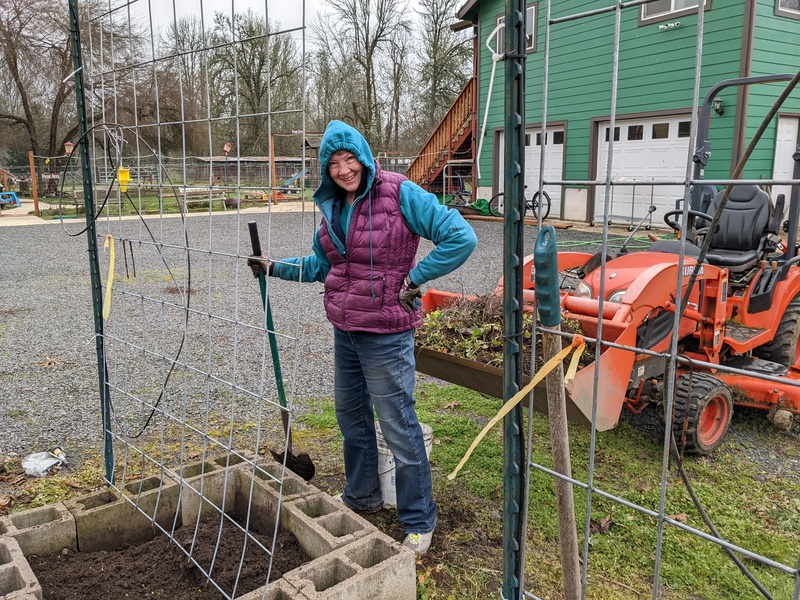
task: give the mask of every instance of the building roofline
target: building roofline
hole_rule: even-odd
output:
[[[475,11],[480,0],[467,0],[456,13],[457,19],[462,20],[473,21],[473,19],[467,18],[467,15]]]

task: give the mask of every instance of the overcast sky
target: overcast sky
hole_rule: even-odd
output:
[[[130,4],[132,14],[146,19],[149,11],[152,15],[154,27],[162,27],[170,23],[176,17],[180,19],[192,15],[198,18],[202,15],[207,27],[211,25],[214,13],[221,12],[228,14],[245,12],[250,8],[256,15],[264,15],[266,11],[271,22],[280,22],[283,30],[302,27],[304,11],[306,25],[310,24],[312,16],[319,12],[324,0],[134,0]],[[118,0],[117,5],[123,6],[129,3],[124,0]]]

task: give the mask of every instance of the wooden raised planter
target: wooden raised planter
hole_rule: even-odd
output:
[[[503,370],[498,368],[417,345],[415,344],[416,370],[427,375],[491,396],[502,399],[504,395],[503,380]],[[534,402],[534,410],[547,414],[547,384],[543,381],[535,387]],[[567,395],[567,415],[569,421],[589,426],[589,421]],[[530,377],[524,375],[524,384],[530,383]]]

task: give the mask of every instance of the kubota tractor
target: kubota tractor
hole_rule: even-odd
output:
[[[723,441],[736,405],[770,409],[791,426],[792,416],[800,413],[800,258],[796,242],[800,209],[800,189],[793,187],[788,221],[783,222],[784,197],[779,195],[774,207],[768,194],[756,185],[740,184],[703,201],[699,185],[684,227],[675,219],[683,210],[668,211],[663,220],[685,238],[682,250],[680,240],[655,241],[646,252],[622,253],[601,263],[596,255],[578,252],[558,252],[562,319],[579,324],[584,336],[602,341],[599,358],[580,370],[567,386],[568,411],[586,424],[592,420],[593,402],[597,402],[595,425],[600,432],[615,427],[625,406],[637,413],[650,404],[665,404],[667,353],[672,348],[680,280],[684,299],[677,334],[677,362],[674,385],[672,420],[676,440],[686,453],[709,454]],[[523,299],[533,306],[534,297],[533,256],[528,256],[523,267]],[[431,289],[422,303],[429,308],[447,301],[446,295]],[[795,157],[795,179],[800,179],[800,145]],[[703,262],[697,262],[704,242],[707,248]],[[708,105],[719,89],[717,85],[707,96]],[[788,235],[784,244],[778,236],[782,228]],[[502,279],[495,293],[502,294]]]

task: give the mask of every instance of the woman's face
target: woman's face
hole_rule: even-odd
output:
[[[355,193],[358,189],[361,182],[364,167],[351,152],[342,150],[334,153],[331,158],[328,164],[328,170],[331,177],[335,183],[349,193]]]

